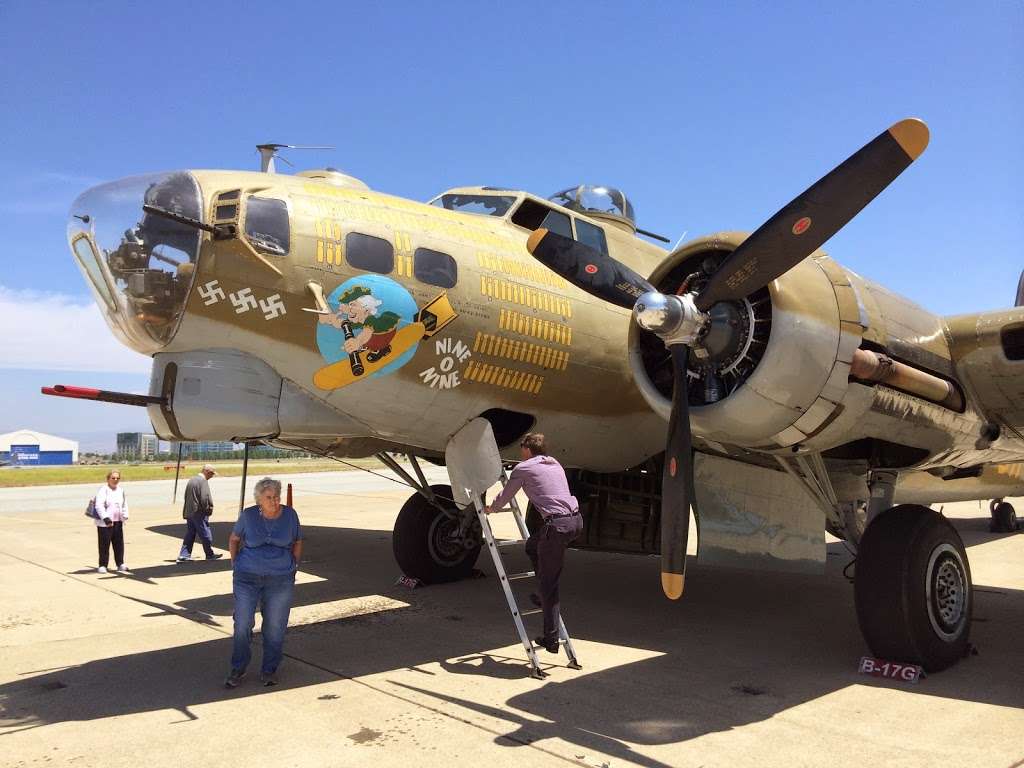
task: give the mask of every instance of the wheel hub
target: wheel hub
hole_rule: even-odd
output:
[[[467,550],[461,530],[459,521],[456,516],[438,515],[431,525],[428,540],[428,547],[431,558],[440,565],[450,566],[457,563],[464,557]]]
[[[948,640],[954,638],[958,633],[966,618],[969,598],[965,570],[956,549],[948,544],[942,544],[932,553],[927,571],[927,601],[930,621],[937,634]]]

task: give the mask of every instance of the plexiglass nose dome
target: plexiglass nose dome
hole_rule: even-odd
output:
[[[202,195],[196,179],[189,172],[179,171],[130,177],[94,187],[81,194],[72,205],[68,228],[68,240],[74,257],[113,332],[127,345],[143,354],[153,354],[171,341],[183,314],[199,256],[202,232],[196,227],[144,211],[144,204],[199,222],[203,219]]]

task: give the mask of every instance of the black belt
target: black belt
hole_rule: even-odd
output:
[[[545,522],[546,521],[552,519],[559,519],[563,518],[572,517],[580,514],[581,513],[577,510],[570,513],[549,514],[547,517],[543,518]]]

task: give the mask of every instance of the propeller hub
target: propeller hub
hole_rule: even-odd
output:
[[[665,329],[677,326],[681,320],[682,314],[682,309],[679,302],[671,301],[669,296],[658,292],[645,292],[638,299],[633,310],[635,318],[642,327],[653,332],[658,333]]]
[[[634,305],[633,313],[638,325],[658,335],[666,345],[682,344],[691,345],[702,332],[708,321],[708,316],[695,307],[693,294],[677,295],[650,291],[642,294]]]

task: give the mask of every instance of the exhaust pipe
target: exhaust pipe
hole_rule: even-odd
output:
[[[955,411],[962,412],[965,404],[962,394],[954,384],[946,380],[894,360],[886,355],[863,349],[857,349],[854,353],[851,369],[851,374],[854,378],[871,382],[877,382],[906,392]]]

